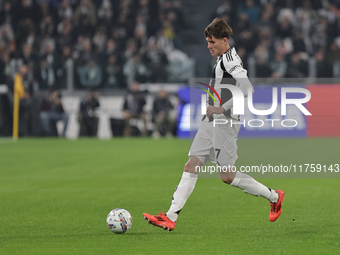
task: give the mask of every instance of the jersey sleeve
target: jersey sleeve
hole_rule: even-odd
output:
[[[247,72],[246,71],[243,67],[242,61],[241,60],[234,49],[232,49],[223,54],[222,62],[224,67],[224,70],[230,74],[234,79],[236,74],[243,72]]]

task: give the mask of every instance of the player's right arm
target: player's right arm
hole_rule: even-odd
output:
[[[231,57],[226,54],[223,55],[223,64],[226,70],[237,82],[240,86],[239,87],[243,93],[245,98],[246,96],[247,98],[249,89],[251,89],[252,93],[254,93],[254,90],[252,85],[247,75],[247,71],[243,68],[241,59],[239,57],[236,52],[234,52],[233,53],[234,49],[231,54],[229,55],[233,55]],[[222,106],[226,112],[227,111],[232,108],[233,104],[233,98],[232,98],[226,102],[222,105]]]

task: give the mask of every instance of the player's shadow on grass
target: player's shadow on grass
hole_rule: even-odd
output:
[[[149,232],[127,232],[129,233],[124,233],[124,235],[133,235],[137,236],[148,235],[153,234]]]
[[[129,232],[122,234],[125,235],[132,235],[136,236],[151,235],[167,234],[172,235],[180,235],[185,234],[185,233],[177,231],[170,231],[172,232],[165,231],[161,229],[152,229],[152,231],[143,231],[133,232],[129,231]]]

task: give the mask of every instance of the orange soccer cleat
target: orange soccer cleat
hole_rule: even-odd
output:
[[[174,230],[176,222],[171,221],[163,212],[161,212],[157,215],[152,215],[145,213],[143,215],[145,220],[148,220],[149,224],[154,224],[152,225],[157,226],[164,229],[165,230],[171,231]]]
[[[269,219],[272,223],[273,222],[280,216],[282,210],[282,206],[285,194],[282,190],[279,190],[275,192],[277,192],[279,196],[278,201],[275,203],[270,203],[271,207],[270,213],[269,215]]]

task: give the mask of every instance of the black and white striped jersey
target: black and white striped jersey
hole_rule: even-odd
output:
[[[219,84],[240,86],[235,79],[235,75],[241,72],[248,72],[243,68],[243,64],[234,47],[232,47],[223,54],[219,56],[213,69],[212,74],[209,85],[214,88],[220,97],[223,104],[232,98],[232,94],[229,89],[224,88],[220,88]],[[209,118],[209,122],[210,121],[213,121],[214,117],[219,118],[227,116],[236,119],[240,116],[232,116],[231,109],[221,114],[215,114]],[[217,107],[221,106],[217,96],[210,88],[209,90],[212,95],[213,93],[217,105],[214,105],[214,100],[207,94],[207,105],[212,105]],[[208,121],[208,119],[205,115],[202,120]]]

